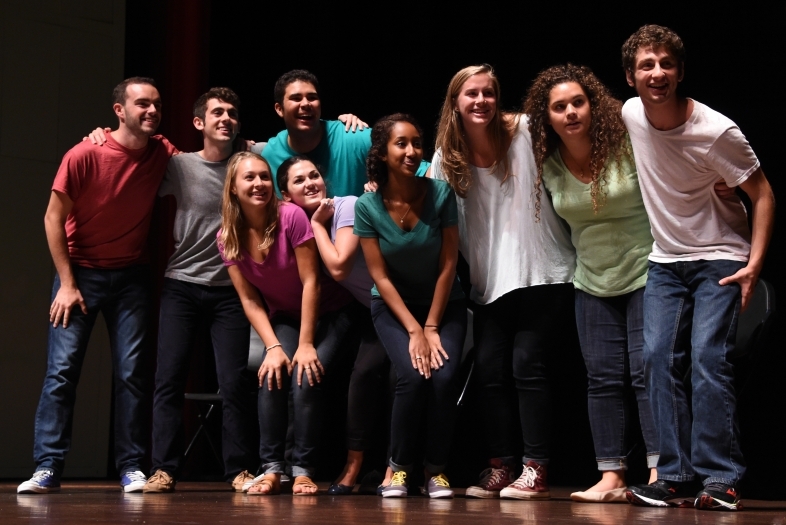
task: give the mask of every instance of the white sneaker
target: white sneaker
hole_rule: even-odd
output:
[[[52,470],[45,469],[35,472],[31,479],[20,484],[17,489],[17,494],[43,494],[61,491],[60,490],[60,482]]]
[[[137,470],[127,472],[121,476],[120,485],[124,492],[129,493],[142,492],[147,480],[146,476],[141,471]]]

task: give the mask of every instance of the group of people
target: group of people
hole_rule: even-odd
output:
[[[51,303],[48,367],[35,424],[35,475],[17,488],[20,493],[57,492],[69,441],[75,390],[88,336],[100,310],[110,330],[115,378],[115,457],[125,492],[172,492],[182,455],[182,410],[189,355],[199,323],[209,324],[223,406],[223,457],[226,477],[235,490],[254,495],[279,494],[284,473],[293,475],[292,494],[312,494],[325,399],[324,387],[346,355],[354,356],[347,406],[347,463],[327,493],[352,494],[368,448],[390,365],[395,376],[386,474],[376,493],[384,497],[406,497],[422,462],[425,494],[436,499],[454,496],[445,472],[457,415],[460,364],[470,304],[473,314],[475,370],[488,465],[466,497],[547,499],[551,408],[546,363],[551,335],[565,306],[574,299],[576,323],[588,377],[588,411],[601,481],[571,499],[659,506],[692,504],[701,509],[741,509],[737,485],[745,470],[739,443],[731,362],[738,315],[751,298],[772,231],[775,199],[755,155],[735,123],[699,102],[676,94],[684,73],[684,46],[671,29],[647,24],[631,36],[621,50],[626,79],[638,96],[622,104],[587,67],[565,64],[546,69],[532,82],[521,113],[502,112],[499,81],[488,64],[463,68],[450,81],[438,125],[436,151],[430,164],[423,159],[423,134],[418,123],[406,113],[384,116],[369,131],[351,115],[340,121],[322,121],[318,82],[312,73],[298,69],[282,76],[274,86],[275,109],[287,128],[267,142],[236,153],[240,102],[229,88],[212,88],[194,104],[194,126],[203,133],[204,149],[182,154],[155,131],[161,116],[160,98],[152,80],[135,76],[118,85],[113,94],[119,129],[76,146],[66,154],[56,177],[46,215],[46,234],[57,271]],[[175,251],[167,265],[161,300],[153,411],[152,476],[141,472],[146,438],[142,360],[147,319],[149,278],[143,250],[155,194],[176,196]],[[634,392],[650,470],[650,484],[626,485],[629,427],[628,384]],[[266,348],[256,379],[246,368],[251,328]],[[455,272],[460,252],[469,265],[469,303]],[[737,187],[749,196],[753,209],[751,230]],[[504,387],[512,380],[518,396],[518,415]],[[523,458],[517,458],[516,421],[523,437]],[[692,389],[687,392],[682,378],[692,362]]]

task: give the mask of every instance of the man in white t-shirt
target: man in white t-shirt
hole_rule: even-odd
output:
[[[679,96],[675,90],[684,75],[684,47],[678,35],[663,26],[645,25],[628,39],[621,50],[628,83],[640,96],[626,101],[622,113],[631,138],[641,188],[654,239],[644,300],[645,317],[644,348],[646,381],[659,436],[658,480],[650,485],[631,486],[626,495],[634,505],[671,506],[674,500],[694,496],[698,480],[705,485],[692,502],[696,508],[730,510],[742,508],[736,486],[745,471],[736,419],[736,402],[729,353],[733,351],[739,311],[747,306],[763,264],[774,221],[774,197],[759,162],[744,136],[732,121],[697,101]],[[738,199],[720,199],[712,189],[718,179],[747,193],[753,205],[751,232],[743,203]],[[692,392],[686,392],[682,377],[692,362]]]

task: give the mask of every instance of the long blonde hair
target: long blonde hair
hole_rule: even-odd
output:
[[[222,216],[221,233],[219,241],[223,246],[224,258],[228,260],[242,260],[240,249],[242,245],[241,236],[248,228],[239,203],[237,195],[232,191],[235,187],[235,180],[240,162],[249,159],[255,159],[263,162],[270,169],[269,163],[261,156],[251,152],[245,151],[234,154],[228,161],[222,201]],[[274,234],[278,224],[280,202],[273,188],[271,198],[267,206],[265,220],[266,226],[261,244],[262,249],[270,248],[275,240]]]
[[[442,170],[446,179],[458,196],[466,198],[468,190],[472,185],[472,177],[468,161],[469,149],[465,139],[461,117],[455,109],[456,100],[465,82],[474,75],[485,74],[490,77],[497,101],[495,113],[488,125],[487,132],[494,154],[495,160],[491,167],[492,172],[500,169],[503,173],[503,184],[511,174],[508,160],[507,151],[518,122],[517,118],[505,119],[501,109],[500,86],[492,67],[487,64],[465,67],[456,73],[450,82],[444,102],[438,127],[436,146],[442,153]]]

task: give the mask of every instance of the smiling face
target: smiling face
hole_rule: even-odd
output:
[[[194,117],[194,126],[203,132],[203,136],[207,139],[214,142],[232,142],[235,138],[240,130],[239,113],[233,104],[221,100],[217,98],[212,98],[208,100],[204,120],[198,117]]]
[[[497,108],[497,95],[492,81],[488,74],[483,73],[471,76],[461,87],[459,94],[455,97],[454,108],[459,114],[465,127],[474,126],[486,127],[496,114]]]
[[[637,93],[644,104],[655,105],[666,103],[676,99],[676,91],[678,83],[682,81],[684,72],[679,65],[679,61],[664,47],[641,47],[637,52],[633,71],[626,71],[627,83],[636,89]]]
[[[120,126],[126,128],[133,136],[152,136],[160,123],[162,102],[158,90],[150,84],[131,84],[126,87],[126,98],[124,104],[114,103],[113,108],[120,121]]]
[[[275,109],[279,116],[284,119],[285,127],[290,133],[297,132],[306,133],[318,130],[321,113],[321,103],[315,86],[309,82],[295,81],[286,86],[282,104],[275,103]]]
[[[588,98],[581,85],[575,82],[566,82],[555,85],[550,91],[548,111],[549,123],[563,141],[569,141],[578,137],[588,137],[591,120],[591,109]]]
[[[313,163],[307,160],[303,160],[292,165],[287,172],[287,179],[286,190],[281,192],[285,201],[292,202],[312,214],[319,207],[321,200],[327,197],[325,181],[322,176]]]
[[[231,190],[232,194],[236,196],[241,207],[245,212],[266,207],[273,199],[274,195],[273,182],[269,168],[266,162],[257,158],[246,158],[238,164]]]
[[[387,144],[387,153],[381,158],[386,164],[390,175],[395,174],[407,176],[415,176],[418,170],[423,156],[422,141],[420,134],[414,126],[408,122],[398,122],[391,128]]]

